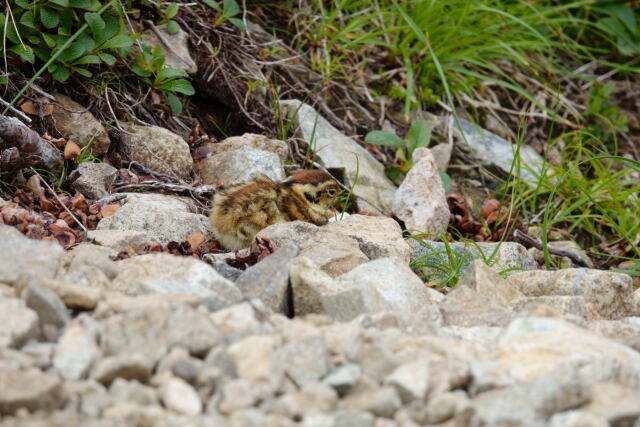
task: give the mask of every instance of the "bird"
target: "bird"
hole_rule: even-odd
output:
[[[342,193],[342,189],[337,181],[327,173],[316,170],[303,170],[277,183],[261,173],[248,181],[236,184],[217,192],[213,197],[210,218],[214,234],[219,243],[225,248],[233,251],[248,247],[257,233],[264,228],[272,224],[297,220],[322,225],[328,222],[328,210]]]

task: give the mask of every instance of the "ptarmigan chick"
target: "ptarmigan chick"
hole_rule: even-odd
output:
[[[262,174],[252,180],[235,185],[216,193],[213,198],[210,217],[217,240],[228,250],[236,250],[249,246],[255,235],[264,228],[275,223],[298,220],[320,225],[328,223],[327,212],[342,191],[337,181],[323,171],[307,170],[296,173],[281,182],[275,182]]]

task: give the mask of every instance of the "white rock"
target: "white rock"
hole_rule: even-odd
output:
[[[199,161],[196,165],[196,170],[201,177],[204,183],[216,186],[228,186],[250,180],[259,175],[265,175],[272,180],[277,182],[283,180],[285,176],[282,162],[277,154],[267,151],[245,147],[221,152],[213,156]]]
[[[389,375],[385,379],[385,384],[395,387],[403,401],[406,403],[415,400],[422,401],[425,397],[428,390],[429,382],[429,360],[417,360],[399,366]]]
[[[53,362],[54,369],[63,379],[75,381],[85,378],[89,372],[93,364],[98,358],[100,353],[94,338],[80,323],[72,323],[66,330],[60,339],[55,351]]]
[[[433,237],[437,237],[446,230],[450,214],[443,187],[433,156],[427,148],[417,148],[413,155],[415,163],[394,195],[392,207],[394,214],[404,222],[407,229],[421,233],[425,233]]]
[[[189,37],[187,33],[180,28],[176,33],[170,34],[167,30],[167,24],[164,24],[155,26],[156,32],[149,30],[145,32],[141,38],[145,44],[149,45],[152,49],[156,47],[160,47],[164,53],[165,59],[164,67],[181,69],[190,74],[195,74],[197,71],[197,65],[190,54],[188,41]],[[170,50],[166,45],[167,43],[170,47]]]
[[[191,416],[199,415],[202,411],[202,403],[198,394],[190,385],[181,379],[174,377],[165,382],[161,387],[160,394],[162,401],[167,408],[179,413]]]
[[[8,299],[0,298],[0,349],[8,347],[19,347],[28,340],[37,338],[39,333],[38,318],[37,313],[26,307],[24,301],[17,299]]]

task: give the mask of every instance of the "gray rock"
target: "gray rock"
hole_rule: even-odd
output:
[[[259,397],[256,390],[255,386],[243,379],[238,379],[227,382],[222,388],[221,393],[221,399],[218,407],[221,413],[228,414],[253,406],[257,402]]]
[[[540,270],[527,272],[520,272],[510,276],[508,280],[524,294],[528,296],[559,295],[582,296],[586,299],[587,305],[591,305],[603,319],[617,319],[637,315],[636,308],[633,303],[633,289],[631,276],[614,272],[586,269],[566,269],[557,271],[544,271]]]
[[[310,106],[296,100],[279,101],[286,111],[285,115],[289,116],[298,127],[300,136],[308,142],[317,159],[329,170],[335,170],[339,175],[344,177],[344,184],[350,187],[355,183],[356,174],[358,177],[357,184],[354,189],[354,193],[357,198],[357,205],[359,210],[376,210],[369,203],[375,204],[386,212],[390,210],[395,186],[385,175],[384,168],[368,151],[351,139],[342,134]]]
[[[144,232],[136,231],[132,231],[110,230],[107,229],[103,230],[92,230],[87,232],[87,238],[93,241],[98,245],[110,248],[118,252],[132,250],[140,253],[145,247],[154,243],[160,243],[159,241],[148,234]]]
[[[446,199],[443,185],[432,154],[428,148],[420,147],[413,152],[414,165],[404,179],[394,196],[392,208],[395,215],[405,223],[407,229],[415,232],[428,234],[431,238],[436,238],[445,231],[449,222],[450,213]]]
[[[0,414],[5,415],[15,414],[20,408],[24,408],[30,411],[43,410],[53,410],[62,407],[66,400],[61,385],[61,381],[56,377],[52,375],[43,373],[36,369],[31,369],[27,370],[0,370]]]
[[[211,157],[206,158],[197,162],[195,166],[196,172],[201,176],[203,183],[218,186],[227,186],[246,181],[254,178],[258,175],[265,175],[273,181],[281,181],[285,177],[282,163],[278,155],[269,151],[259,150],[247,147],[243,147],[233,150],[223,151]]]
[[[179,413],[186,415],[193,416],[199,415],[202,411],[202,403],[196,391],[187,383],[181,379],[177,378],[171,378],[162,385],[160,389],[160,396],[162,401],[167,408]]]
[[[604,320],[589,322],[587,327],[590,331],[628,346],[640,352],[640,317],[632,317],[619,320]]]
[[[116,178],[117,169],[108,164],[104,163],[82,162],[76,169],[71,176],[72,183],[72,187],[89,199],[101,199],[109,194],[108,189]]]
[[[306,413],[328,413],[335,410],[338,401],[338,397],[334,389],[325,384],[314,382],[310,382],[301,387],[300,391],[290,392],[278,398],[274,403],[269,412],[271,412],[283,415],[290,419],[302,419]]]
[[[101,155],[106,153],[110,145],[110,140],[106,131],[102,125],[93,115],[89,110],[68,97],[59,93],[55,93],[56,103],[52,115],[55,122],[56,129],[61,133],[63,137],[76,143],[82,148],[90,145],[90,152],[95,155]]]
[[[442,295],[424,286],[423,282],[406,266],[390,258],[381,258],[359,266],[347,273],[338,277],[336,281],[342,289],[334,293],[322,295],[322,303],[325,313],[339,320],[349,320],[363,313],[372,313],[384,311],[417,313],[435,304],[441,299]]]
[[[346,238],[337,238],[338,234],[320,233],[310,242],[310,245],[301,250],[300,255],[308,258],[314,262],[320,270],[326,273],[331,277],[335,277],[353,270],[355,267],[367,262],[368,258],[360,249],[358,244],[354,239]]]
[[[149,406],[159,404],[159,399],[156,389],[142,384],[136,380],[128,381],[122,378],[116,378],[111,384],[109,391],[109,395],[114,402],[125,402]]]
[[[93,336],[80,323],[72,323],[66,330],[60,339],[55,351],[53,359],[53,366],[58,375],[67,380],[77,381],[86,378],[91,368],[100,355],[100,352]]]
[[[197,65],[190,53],[188,41],[188,34],[180,28],[176,33],[170,34],[167,30],[167,24],[162,24],[154,27],[155,31],[148,30],[142,35],[141,40],[151,48],[159,47],[163,52],[165,59],[164,67],[168,67],[185,70],[188,74],[195,74],[197,71]]]
[[[388,418],[392,418],[395,413],[402,405],[401,400],[395,388],[387,386],[374,390],[366,391],[355,395],[351,395],[343,400],[344,407],[351,411],[366,411],[380,417]]]
[[[291,308],[287,306],[287,302],[289,283],[289,274],[290,266],[293,260],[300,252],[298,247],[294,246],[288,246],[279,249],[275,252],[255,265],[248,268],[239,276],[235,283],[237,287],[243,294],[246,298],[257,298],[261,300],[266,307],[277,313],[287,314]]]
[[[348,363],[335,369],[323,379],[323,383],[324,383],[330,386],[342,397],[349,393],[352,387],[358,382],[362,375],[362,370],[359,365],[352,363]]]
[[[103,358],[93,368],[91,374],[91,378],[103,384],[108,385],[117,378],[122,378],[128,380],[136,380],[142,382],[146,382],[151,375],[153,367],[154,361],[146,356],[136,352],[130,352]]]
[[[237,342],[228,347],[227,354],[232,358],[237,374],[238,378],[245,380],[247,383],[260,384],[272,390],[278,389],[281,385],[284,378],[283,364],[276,357],[277,350],[282,342],[279,336],[273,335],[252,335]]]
[[[549,427],[609,427],[610,425],[604,417],[597,416],[578,410],[571,411],[568,411],[556,414],[549,419]]]
[[[328,274],[321,270],[317,264],[305,256],[300,256],[293,261],[290,268],[290,280],[293,296],[293,305],[296,316],[301,316],[312,313],[324,313],[323,301],[322,300],[323,296],[345,289],[338,282],[331,278]]]
[[[581,296],[542,296],[540,297],[525,297],[513,301],[511,307],[516,312],[526,312],[534,310],[538,305],[542,304],[551,308],[561,315],[572,315],[587,320],[591,317],[587,309],[585,298]]]
[[[411,252],[410,245],[402,238],[402,230],[397,222],[391,218],[380,216],[379,217],[360,215],[350,215],[342,220],[329,223],[324,228],[324,230],[335,233],[341,236],[348,236],[356,240],[361,251],[371,260],[388,257],[395,257],[405,264],[409,264]]]
[[[0,349],[8,347],[19,347],[30,339],[35,339],[39,336],[38,318],[37,313],[26,307],[24,301],[17,299],[12,299],[0,298]]]
[[[280,365],[280,369],[299,386],[319,380],[329,372],[330,366],[329,354],[322,334],[313,334],[296,338],[292,340],[279,349],[276,355],[276,359]]]
[[[70,321],[71,317],[62,301],[55,292],[41,285],[40,280],[33,276],[26,276],[23,281],[19,284],[21,297],[27,306],[36,312],[38,316],[41,330],[44,331],[47,325],[56,329],[64,329]]]
[[[211,313],[210,318],[229,343],[233,343],[250,335],[267,333],[274,331],[272,327],[258,318],[262,319],[259,303],[259,301],[254,300],[234,305]]]
[[[591,390],[592,394],[592,398],[590,402],[580,408],[580,411],[599,417],[604,418],[610,426],[624,426],[631,425],[635,421],[640,420],[640,396],[637,389],[627,388],[614,383],[605,382],[593,385]]]
[[[88,243],[81,243],[65,254],[64,265],[63,272],[67,274],[61,278],[70,277],[73,272],[79,271],[86,274],[96,274],[95,270],[99,270],[107,280],[113,279],[119,272],[119,265],[110,258],[118,253],[110,248]],[[88,283],[89,287],[95,283]]]
[[[373,415],[368,412],[361,411],[357,412],[340,412],[336,414],[332,427],[373,427],[375,423],[375,419]]]
[[[485,165],[493,166],[497,167],[506,173],[510,173],[513,164],[515,160],[516,146],[496,135],[479,127],[464,119],[460,119],[461,130],[454,126],[451,126],[458,141],[458,144],[470,150],[471,154]],[[535,184],[536,177],[541,175],[544,161],[541,156],[536,153],[534,149],[523,144],[519,149],[519,163],[524,166],[519,170],[520,178]]]
[[[209,219],[204,215],[193,213],[191,208],[180,199],[172,196],[158,195],[153,195],[153,198],[147,197],[133,197],[129,194],[125,204],[112,215],[101,220],[97,226],[97,230],[111,230],[144,232],[151,238],[164,245],[171,241],[181,242],[186,240],[189,235],[196,232],[202,233],[206,237],[212,235]]]
[[[111,285],[112,289],[132,296],[155,293],[178,295],[195,295],[213,300],[216,304],[224,306],[239,302],[243,297],[234,284],[220,275],[210,266],[202,261],[193,258],[179,257],[166,254],[148,254],[127,259],[119,262],[120,272]]]
[[[466,394],[462,391],[456,391],[439,394],[430,399],[425,409],[426,415],[425,424],[435,424],[442,423],[454,417],[456,414],[461,413],[470,406],[470,401]]]
[[[461,272],[465,272],[475,259],[489,260],[492,268],[499,272],[511,270],[532,270],[537,268],[536,262],[523,246],[515,242],[491,243],[479,243],[453,242],[448,245],[454,251],[455,261],[462,263]],[[412,250],[411,259],[413,263],[413,267],[418,269],[421,273],[432,276],[435,280],[444,278],[443,272],[431,266],[441,264],[448,265],[450,261],[444,243],[420,239],[410,238],[408,242]]]
[[[385,378],[384,383],[393,386],[397,391],[404,403],[410,402],[414,400],[422,401],[426,396],[429,384],[429,360],[417,360],[399,366],[390,374]]]
[[[216,143],[208,143],[203,145],[213,156],[222,152],[236,150],[246,148],[250,148],[258,150],[271,152],[277,155],[282,163],[289,158],[289,145],[284,141],[269,138],[263,135],[248,133],[244,133],[243,135],[230,137]]]
[[[138,162],[155,171],[175,176],[184,179],[189,177],[193,166],[193,162],[188,145],[181,137],[166,129],[156,126],[144,126],[129,124],[124,126],[127,133],[122,136],[122,148],[129,160]]]
[[[21,275],[25,273],[39,274],[44,277],[54,277],[59,269],[64,251],[62,247],[56,243],[50,241],[36,240],[29,239],[20,233],[16,228],[0,224],[0,268],[0,283],[5,283],[11,285],[16,285]]]

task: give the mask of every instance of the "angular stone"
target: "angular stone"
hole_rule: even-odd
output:
[[[293,296],[293,305],[296,316],[301,316],[312,313],[324,313],[322,297],[325,295],[341,291],[345,289],[343,286],[319,268],[317,264],[305,256],[298,256],[292,263],[290,269],[290,280]]]
[[[330,425],[333,427],[373,427],[375,424],[375,417],[371,413],[363,411],[357,412],[350,412],[340,412],[336,414],[333,424]]]
[[[640,352],[640,317],[631,317],[619,320],[603,320],[590,322],[587,327],[590,331],[628,346]]]
[[[26,307],[24,301],[17,299],[8,299],[0,298],[0,349],[10,347],[19,347],[30,339],[35,339],[39,336],[38,318],[37,313]]]
[[[287,314],[290,309],[287,305],[287,293],[289,286],[289,274],[290,266],[293,260],[299,253],[299,248],[295,246],[288,246],[279,249],[274,253],[253,266],[245,270],[236,280],[235,285],[243,294],[247,298],[257,298],[261,300],[266,307],[277,313]]]
[[[527,272],[520,272],[510,276],[508,280],[524,294],[528,296],[558,295],[577,296],[583,296],[588,304],[591,304],[603,319],[618,319],[624,317],[637,315],[636,308],[633,303],[633,289],[631,277],[625,274],[606,271],[586,269],[565,269],[557,271],[548,271],[538,270]]]
[[[138,162],[155,171],[175,176],[184,179],[189,177],[193,166],[193,160],[190,154],[189,146],[183,138],[166,129],[156,126],[144,126],[128,124],[124,127],[127,132],[122,139],[122,148],[129,159]]]
[[[74,310],[92,310],[97,306],[98,302],[103,300],[104,298],[103,292],[98,289],[91,288],[81,285],[71,284],[57,280],[41,278],[41,284],[56,293],[65,305],[68,308]]]
[[[40,280],[33,276],[26,276],[19,286],[20,288],[21,298],[25,301],[26,305],[37,313],[42,331],[46,325],[50,325],[56,328],[64,328],[70,321],[71,317],[62,301],[55,292],[42,285]]]
[[[228,186],[250,180],[259,175],[264,175],[276,182],[283,180],[285,176],[283,166],[279,157],[272,152],[245,147],[232,150],[224,151],[211,157],[206,158],[197,162],[194,168],[204,183],[216,186]]]
[[[178,378],[171,378],[162,385],[160,389],[160,396],[164,404],[167,408],[179,413],[186,415],[193,416],[199,415],[202,411],[202,403],[196,391],[186,382]]]
[[[395,388],[387,386],[374,390],[367,391],[354,395],[349,396],[343,401],[346,409],[353,411],[367,411],[377,416],[387,418],[393,418],[394,413],[402,406],[401,400]]]
[[[585,298],[581,296],[542,296],[540,297],[525,297],[513,301],[511,307],[516,312],[525,312],[533,310],[539,305],[542,304],[551,308],[562,315],[573,315],[586,320],[594,320],[587,309]]]
[[[110,230],[106,229],[104,230],[92,230],[87,233],[87,238],[92,240],[98,245],[107,247],[113,249],[118,252],[132,250],[138,252],[142,251],[145,247],[154,243],[159,243],[159,241],[148,234],[144,232],[136,231],[132,231]]]
[[[270,335],[254,335],[243,339],[235,343],[228,347],[227,352],[233,359],[236,369],[238,377],[257,386],[264,385],[273,390],[278,389],[284,378],[283,364],[278,362],[275,356],[278,346],[282,344],[278,336]]]
[[[0,283],[5,283],[11,285],[15,285],[23,273],[39,274],[45,277],[54,277],[60,267],[64,251],[60,245],[51,241],[35,240],[30,239],[21,234],[16,228],[2,224],[0,224],[0,253],[4,255],[0,257]]]
[[[211,299],[217,304],[224,306],[239,302],[243,297],[234,284],[220,275],[210,266],[202,261],[196,259],[163,254],[148,254],[134,257],[119,262],[120,272],[112,283],[112,289],[133,296],[154,293],[181,295],[192,295]]]
[[[280,369],[286,373],[287,377],[292,379],[300,386],[317,381],[323,377],[329,372],[330,366],[329,354],[322,334],[313,334],[300,337],[289,342],[279,349],[276,355],[277,362],[280,366]]]
[[[372,313],[384,311],[401,312],[407,311],[417,313],[433,305],[441,299],[442,295],[424,286],[423,282],[408,267],[390,258],[382,258],[366,263],[335,279],[343,289],[333,294],[326,294],[322,296],[322,303],[325,313],[338,320],[349,320],[363,313]]]
[[[21,407],[30,411],[42,410],[49,411],[57,409],[64,405],[66,399],[62,390],[61,381],[56,377],[52,375],[43,373],[36,369],[30,369],[28,370],[0,370],[0,414],[5,415],[10,415],[16,413]]]
[[[227,382],[222,388],[221,393],[221,399],[218,407],[221,413],[228,414],[253,406],[259,399],[255,386],[249,382],[243,379],[238,379]]]
[[[149,406],[158,404],[159,401],[156,389],[142,384],[136,380],[128,381],[122,378],[116,378],[111,384],[109,390],[109,395],[114,402],[126,402]]]
[[[95,155],[101,155],[106,153],[110,145],[108,134],[100,122],[86,108],[64,95],[55,92],[56,103],[52,115],[55,122],[56,129],[61,133],[63,137],[76,143],[81,147],[85,147],[89,144],[91,153]]]
[[[610,425],[605,418],[597,416],[578,410],[571,411],[567,411],[556,414],[549,419],[549,427],[609,427]]]
[[[352,363],[348,363],[337,368],[323,379],[323,383],[327,384],[335,389],[338,395],[342,397],[346,395],[362,376],[362,370],[359,365]]]
[[[249,133],[245,133],[239,136],[228,137],[222,141],[215,143],[208,143],[203,145],[213,156],[222,152],[247,148],[271,152],[277,155],[282,163],[289,158],[289,145],[284,141],[269,138],[263,135]]]
[[[101,199],[109,194],[108,189],[116,178],[117,169],[108,164],[104,163],[82,162],[76,169],[69,178],[72,182],[72,187],[89,199]]]
[[[421,147],[415,150],[413,154],[414,164],[394,195],[392,208],[395,215],[403,221],[407,229],[421,233],[425,233],[433,238],[438,238],[440,234],[446,231],[450,214],[441,179],[436,167],[433,156],[428,148]]]
[[[326,413],[334,410],[338,401],[338,397],[334,389],[324,384],[316,382],[310,382],[301,387],[300,391],[292,392],[286,394],[278,398],[271,409],[271,412],[281,414],[291,419],[302,419],[305,414],[310,413]]]
[[[53,362],[54,369],[65,380],[77,381],[86,378],[92,366],[100,355],[95,339],[80,323],[72,323],[66,330],[60,339],[55,351]]]
[[[427,393],[429,384],[429,364],[428,360],[417,360],[399,366],[390,374],[384,380],[385,384],[393,386],[398,392],[400,396],[405,403],[415,400],[422,401],[425,397]]]
[[[331,222],[324,227],[325,230],[336,233],[342,236],[349,236],[357,241],[360,249],[370,260],[389,257],[395,257],[405,264],[409,264],[411,250],[409,244],[402,238],[402,230],[397,222],[391,218],[380,216],[351,215],[340,221]]]
[[[581,407],[580,410],[586,413],[606,419],[609,426],[618,426],[631,425],[635,421],[640,420],[640,395],[637,389],[627,388],[614,383],[606,382],[597,384],[592,387],[592,399],[588,404]]]
[[[271,332],[273,328],[258,319],[261,316],[254,301],[237,304],[210,314],[210,318],[225,338],[230,344],[235,342],[250,335]]]
[[[95,365],[91,373],[91,378],[103,384],[107,385],[117,378],[122,378],[128,380],[136,380],[142,382],[146,382],[151,375],[154,363],[152,359],[142,354],[134,352],[134,353],[129,352],[118,355],[104,358]]]
[[[464,391],[457,391],[439,394],[430,399],[425,409],[426,415],[425,424],[435,424],[442,423],[452,418],[457,414],[463,412],[465,408],[470,407],[470,401]]]
[[[154,27],[155,31],[149,30],[142,34],[141,40],[151,48],[159,47],[162,49],[165,59],[164,67],[174,68],[184,70],[191,75],[197,73],[197,65],[190,53],[188,40],[189,40],[188,34],[180,28],[176,33],[170,34],[167,30],[167,24],[162,24]]]
[[[350,138],[346,137],[315,111],[312,107],[297,100],[280,101],[280,107],[285,109],[286,113],[297,125],[301,137],[308,142],[316,157],[327,169],[336,171],[340,175],[344,177],[343,183],[350,187],[356,182],[356,175],[358,178],[354,190],[359,210],[369,210],[376,211],[377,206],[386,213],[390,210],[395,186],[385,175],[384,168],[369,152]],[[375,206],[370,206],[372,202]]]
[[[97,226],[97,230],[110,230],[144,232],[152,239],[164,245],[171,241],[184,242],[191,233],[198,232],[206,236],[212,235],[209,219],[204,215],[193,213],[190,207],[180,199],[172,196],[156,195],[152,198],[148,197],[133,197],[129,194],[125,204],[112,215],[101,220]]]

